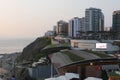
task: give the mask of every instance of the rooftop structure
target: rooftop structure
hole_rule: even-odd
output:
[[[82,80],[86,78],[87,77],[95,77],[104,79],[109,77],[105,76],[106,75],[107,75],[106,71],[112,72],[113,71],[118,71],[119,72],[120,71],[120,67],[118,66],[120,62],[117,58],[112,58],[114,59],[100,59],[88,60],[77,62],[63,66],[62,65],[59,69],[58,67],[58,72],[59,70],[60,74],[64,74],[66,72],[73,72],[79,74],[80,78],[80,80]],[[105,70],[101,67],[106,66],[107,68]],[[119,77],[120,79],[120,76],[118,76]],[[103,74],[105,75],[102,75]]]
[[[113,15],[120,14],[120,10],[116,10],[118,11],[114,11],[113,14]]]

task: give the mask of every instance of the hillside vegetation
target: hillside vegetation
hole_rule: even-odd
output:
[[[18,59],[19,62],[28,61],[33,61],[35,56],[39,55],[41,50],[48,45],[51,44],[51,39],[47,37],[42,37],[38,38],[33,42],[24,48],[22,53]]]

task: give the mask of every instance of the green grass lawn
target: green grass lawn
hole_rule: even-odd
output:
[[[86,52],[94,54],[102,58],[105,58],[112,57],[104,53],[97,52],[88,50],[83,50]]]
[[[108,75],[111,76],[120,76],[120,75],[115,73],[116,72],[108,72]]]
[[[56,44],[52,44],[48,46],[51,47],[49,48],[56,47]]]
[[[61,46],[66,46],[64,47],[69,46],[70,46],[70,45],[66,43],[62,43],[64,44],[61,44]]]
[[[47,47],[51,48],[59,46],[58,45],[62,47],[65,47],[70,46],[70,45],[66,43],[61,43],[63,44],[51,44]]]
[[[60,52],[68,56],[73,62],[83,60],[85,59],[81,57],[71,53],[72,52],[66,51],[62,51]]]

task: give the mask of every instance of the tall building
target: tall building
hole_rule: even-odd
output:
[[[86,9],[85,14],[85,31],[103,31],[104,29],[104,16],[101,10],[102,9],[94,8],[88,8],[90,9]]]
[[[81,20],[81,24],[82,32],[85,32],[85,17],[82,17]]]
[[[112,30],[115,31],[120,31],[120,10],[116,11],[114,11],[113,14],[113,21]]]
[[[45,34],[46,37],[49,37],[54,36],[54,31],[47,31]]]
[[[79,33],[79,32],[81,29],[80,30],[81,26],[81,19],[77,17],[72,18],[74,19],[69,20],[69,36],[72,37],[77,37]]]
[[[68,35],[68,23],[62,20],[61,20],[57,22],[57,34],[60,35]]]
[[[75,37],[75,38],[80,36],[81,33],[79,32],[84,32],[85,30],[85,18],[84,17],[82,18],[74,17],[73,19],[69,20],[69,37]]]
[[[56,36],[57,33],[57,26],[53,26],[53,31]]]

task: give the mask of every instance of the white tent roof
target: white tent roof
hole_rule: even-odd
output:
[[[4,80],[2,79],[0,78],[0,80]]]
[[[83,80],[103,80],[101,78],[89,77],[85,79]]]
[[[50,78],[44,80],[66,80],[64,76],[62,76],[55,78]]]
[[[69,80],[73,78],[79,78],[79,75],[74,73],[66,73],[65,76],[66,80]]]
[[[67,73],[63,76],[61,76],[54,78],[49,78],[44,80],[69,80],[73,78],[79,78],[79,75],[77,74],[71,73]]]

